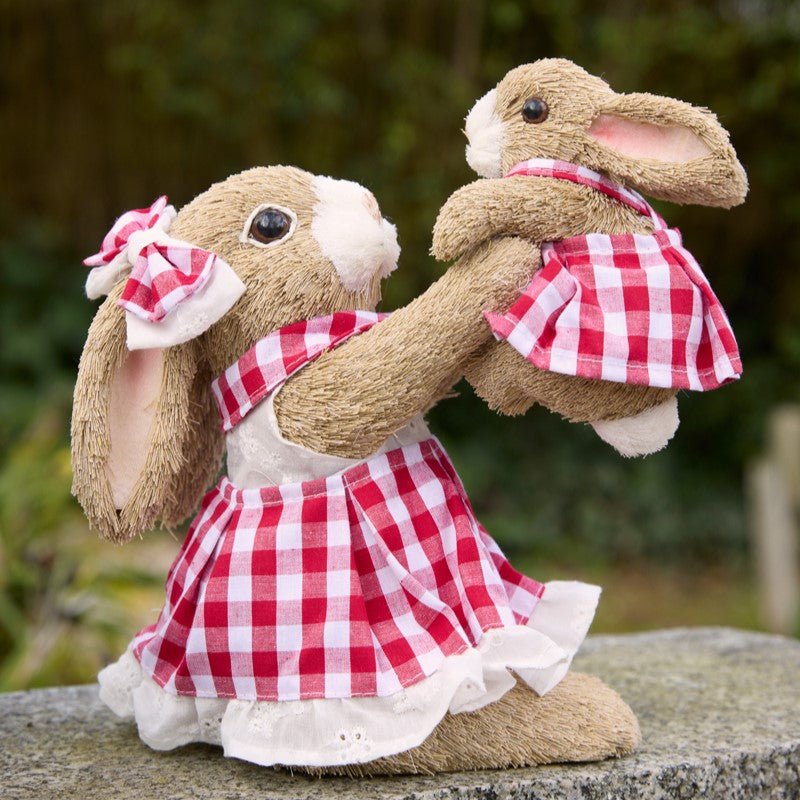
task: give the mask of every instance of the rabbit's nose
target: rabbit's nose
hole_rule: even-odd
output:
[[[314,209],[312,232],[323,254],[333,265],[343,286],[350,291],[364,291],[376,276],[384,277],[395,268],[400,253],[395,227],[382,217],[377,201],[372,193],[354,182],[318,176],[314,180],[314,188],[319,200]]]
[[[465,121],[465,132],[468,142],[466,153],[468,163],[482,178],[497,178],[502,176],[501,164],[505,130],[504,125],[495,109],[497,90],[493,89],[477,101],[469,113]]]

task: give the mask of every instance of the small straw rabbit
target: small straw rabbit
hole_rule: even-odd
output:
[[[678,426],[676,394],[680,388],[710,389],[739,376],[741,369],[736,344],[724,313],[697,263],[682,246],[679,232],[670,228],[634,189],[664,201],[731,208],[745,200],[747,179],[724,130],[711,112],[674,99],[648,94],[617,94],[603,81],[564,59],[546,59],[515,68],[474,105],[466,120],[467,161],[483,178],[456,191],[443,207],[435,226],[432,253],[441,260],[451,260],[502,236],[524,237],[538,246],[540,271],[512,304],[487,317],[498,340],[488,344],[465,366],[466,378],[494,410],[518,415],[537,402],[575,422],[590,422],[600,436],[626,456],[648,454],[666,445]]]

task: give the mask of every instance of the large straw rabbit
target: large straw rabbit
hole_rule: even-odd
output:
[[[380,283],[399,255],[393,226],[382,219],[373,195],[354,183],[317,177],[292,167],[255,168],[216,184],[179,211],[171,225],[162,206],[139,213],[146,221],[131,235],[119,224],[90,282],[92,293],[109,292],[90,328],[79,371],[72,422],[74,489],[92,525],[107,539],[124,543],[160,522],[174,525],[193,512],[220,469],[227,442],[227,476],[208,494],[167,579],[167,602],[157,623],[140,632],[125,655],[101,674],[101,697],[118,715],[135,718],[143,741],[160,750],[199,740],[222,744],[227,754],[259,763],[355,773],[425,772],[602,759],[630,752],[639,740],[636,718],[620,698],[597,679],[566,671],[593,615],[598,590],[578,583],[538,584],[514,571],[476,520],[451,465],[419,416],[445,396],[491,337],[482,312],[507,307],[537,267],[539,250],[527,240],[507,236],[475,247],[421,296],[380,323],[368,315],[380,299]],[[255,399],[242,364],[265,342],[312,351],[316,338],[297,334],[291,323],[353,310],[369,321],[333,349],[322,346]],[[170,248],[213,265],[214,277],[160,321],[135,315],[138,291]],[[242,420],[222,433],[210,382],[224,372]],[[417,657],[422,671],[402,671]],[[373,688],[353,689],[357,677]],[[324,663],[322,676],[307,666]]]
[[[644,93],[616,94],[606,82],[564,59],[545,59],[513,69],[473,107],[466,120],[467,160],[483,178],[456,191],[442,208],[434,230],[433,254],[447,262],[501,236],[521,236],[537,245],[587,234],[651,234],[654,220],[590,186],[548,177],[519,174],[504,178],[516,165],[531,159],[552,159],[586,168],[647,195],[672,202],[729,208],[745,200],[747,180],[725,131],[711,112],[674,99]],[[633,385],[607,380],[592,380],[536,369],[506,341],[492,341],[471,359],[465,369],[467,379],[492,408],[506,414],[520,414],[536,402],[575,422],[590,422],[600,436],[627,456],[650,453],[664,446],[678,427],[676,388]]]

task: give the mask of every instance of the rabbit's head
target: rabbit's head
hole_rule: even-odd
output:
[[[214,370],[220,372],[259,339],[276,329],[291,322],[346,309],[374,309],[380,299],[380,281],[396,267],[399,253],[395,227],[382,217],[377,201],[369,191],[354,182],[312,175],[294,167],[254,167],[213,186],[181,209],[169,233],[215,253],[231,265],[247,289],[232,309],[204,335],[206,352]]]
[[[399,254],[395,227],[383,219],[374,196],[358,184],[310,174],[292,167],[254,168],[216,184],[180,210],[169,229],[170,236],[209,251],[228,264],[245,289],[224,316],[188,340],[174,345],[169,315],[159,323],[131,322],[147,327],[145,348],[131,350],[126,344],[126,313],[117,306],[125,281],[115,284],[93,320],[81,360],[73,410],[73,489],[93,526],[110,539],[124,540],[150,527],[158,518],[170,525],[188,516],[220,465],[223,444],[220,424],[210,393],[210,381],[257,341],[275,329],[292,322],[345,309],[374,309],[380,298],[380,282],[396,265]],[[189,302],[180,313],[193,314]]]
[[[729,207],[742,203],[747,191],[747,179],[725,132],[712,112],[675,99],[645,93],[617,94],[605,82],[565,59],[544,59],[512,69],[497,86],[476,102],[466,119],[467,159],[471,167],[484,178],[501,178],[515,165],[530,158],[548,158],[572,162],[594,169],[649,196],[677,203]]]

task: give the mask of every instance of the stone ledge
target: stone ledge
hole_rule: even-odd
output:
[[[608,763],[418,777],[375,779],[311,779],[222,758],[220,749],[197,745],[166,753],[153,753],[139,741],[132,724],[118,720],[98,702],[95,685],[0,694],[0,798],[58,798],[196,800],[312,800],[456,800],[518,800],[642,798],[724,798],[800,798],[800,641],[734,630],[706,628],[589,638],[575,668],[598,675],[621,692],[638,714],[645,740],[635,756]]]

